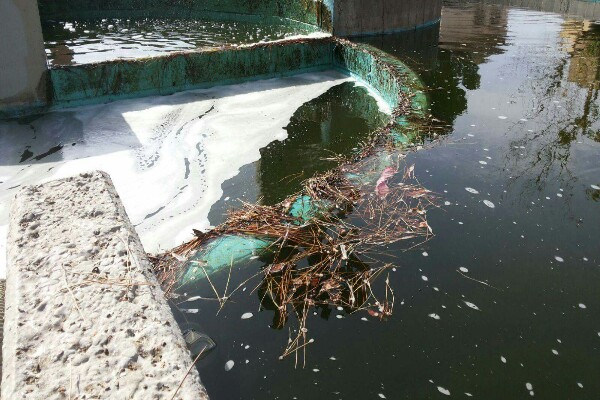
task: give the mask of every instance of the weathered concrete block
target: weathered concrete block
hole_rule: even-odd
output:
[[[5,326],[4,324],[2,399],[86,398],[91,399],[171,399],[177,390],[177,399],[207,399],[206,394],[192,361],[181,333],[152,271],[139,239],[130,222],[108,175],[99,171],[22,189],[12,205],[9,236]]]

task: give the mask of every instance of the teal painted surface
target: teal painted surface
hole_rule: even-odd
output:
[[[184,52],[169,55],[136,60],[127,60],[72,66],[56,67],[50,70],[50,77],[52,84],[52,100],[55,107],[75,106],[92,102],[99,102],[147,95],[168,94],[189,89],[242,82],[255,79],[278,77],[302,72],[319,70],[330,68],[332,62],[331,41],[327,39],[294,41],[271,44],[262,44],[239,48],[233,47],[216,50]]]
[[[197,252],[188,263],[188,265],[183,275],[179,278],[178,282],[182,285],[188,285],[199,279],[203,279],[207,274],[211,274],[224,268],[231,266],[248,259],[253,256],[268,253],[268,247],[272,244],[271,240],[248,236],[228,235],[216,238],[206,244],[203,249]]]
[[[322,216],[330,210],[330,203],[322,201],[314,201],[308,196],[304,195],[297,198],[295,202],[291,205],[289,213],[291,216],[297,218],[298,220],[297,224],[301,224]]]
[[[424,114],[427,102],[420,79],[403,63],[381,51],[367,45],[358,44],[326,38],[317,39],[290,40],[274,43],[212,50],[183,52],[143,59],[114,61],[91,64],[55,67],[49,70],[52,90],[51,96],[54,107],[76,106],[93,102],[97,103],[131,97],[167,94],[189,89],[241,82],[255,79],[276,77],[331,68],[336,68],[349,73],[372,88],[395,110],[400,104],[399,99],[411,98],[409,113],[413,116]],[[398,125],[406,125],[401,117]]]

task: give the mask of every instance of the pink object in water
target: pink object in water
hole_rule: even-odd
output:
[[[388,194],[390,190],[387,184],[387,180],[393,176],[397,171],[397,170],[391,167],[386,167],[381,174],[377,182],[376,186],[375,191],[379,196],[383,198]]]

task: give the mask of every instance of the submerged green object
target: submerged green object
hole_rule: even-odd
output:
[[[207,274],[211,274],[226,267],[236,264],[253,256],[263,254],[268,251],[268,247],[273,243],[269,240],[251,236],[228,235],[216,238],[210,241],[189,260],[185,272],[179,279],[179,283],[183,285],[191,283],[196,280],[204,278]]]
[[[290,209],[289,214],[293,217],[297,218],[300,222],[307,222],[314,218],[317,218],[327,212],[329,208],[328,202],[324,201],[314,201],[310,196],[304,195],[303,196],[299,196],[291,206]]]

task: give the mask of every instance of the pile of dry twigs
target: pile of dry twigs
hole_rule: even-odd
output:
[[[373,281],[393,265],[366,262],[384,246],[404,240],[412,246],[416,241],[429,239],[433,233],[426,220],[426,209],[436,203],[434,195],[420,185],[414,176],[414,166],[398,172],[398,166],[385,168],[376,185],[352,182],[346,177],[366,166],[359,162],[347,164],[334,170],[307,180],[302,191],[275,205],[244,204],[242,208],[231,211],[226,222],[207,233],[196,232],[196,238],[189,242],[155,258],[155,268],[160,281],[168,295],[174,291],[177,278],[189,259],[200,248],[214,238],[224,235],[250,235],[269,239],[272,243],[268,251],[272,254],[271,262],[260,273],[260,281],[256,288],[261,298],[263,307],[274,310],[276,314],[276,327],[282,328],[291,314],[295,315],[298,322],[296,329],[290,331],[290,339],[281,357],[295,354],[298,362],[299,352],[304,352],[308,342],[306,322],[309,310],[316,306],[341,306],[349,313],[365,310],[372,316],[384,319],[393,314],[394,294],[387,278],[384,289],[376,297]],[[290,214],[290,209],[299,196],[309,196],[313,203],[326,210],[308,219],[300,219]],[[225,302],[230,298],[223,296],[218,299]]]

